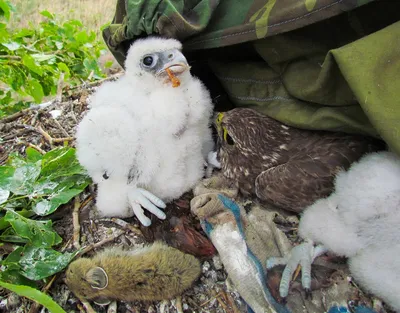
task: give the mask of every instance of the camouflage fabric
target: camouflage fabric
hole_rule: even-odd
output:
[[[167,1],[155,0],[117,0],[116,14],[110,26],[103,31],[103,36],[112,52],[116,55],[117,60],[123,65],[127,47],[131,41],[141,37],[156,34],[167,37],[172,37],[184,42],[185,48],[190,50],[221,47],[250,41],[285,32],[305,26],[351,10],[374,0],[255,0],[251,1],[233,0],[171,0]]]
[[[103,36],[108,46],[122,66],[131,41],[141,37],[156,34],[181,40],[192,67],[192,72],[203,80],[216,99],[217,109],[221,109],[218,105],[224,102],[226,108],[237,106],[253,107],[270,116],[290,125],[303,128],[360,133],[383,138],[392,150],[400,154],[400,110],[398,106],[398,91],[400,84],[400,0],[335,0],[255,0],[251,1],[227,0],[177,0],[161,1],[127,0],[117,2],[116,16],[110,26],[104,30]]]

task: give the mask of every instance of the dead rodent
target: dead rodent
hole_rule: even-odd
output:
[[[78,297],[103,303],[107,300],[122,300],[126,301],[143,300],[162,300],[171,299],[179,295],[190,286],[199,276],[201,272],[200,262],[195,257],[159,242],[138,249],[127,251],[117,248],[106,249],[91,258],[80,258],[70,264],[66,272],[66,282],[72,292]]]

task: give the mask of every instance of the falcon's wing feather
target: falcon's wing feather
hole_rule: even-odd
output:
[[[302,211],[306,207],[318,199],[327,196],[332,192],[334,185],[334,177],[338,172],[348,169],[353,162],[358,160],[365,153],[378,149],[378,147],[371,144],[371,140],[364,140],[360,137],[335,134],[331,136],[327,135],[321,136],[317,133],[312,137],[308,132],[306,136],[302,134],[291,143],[288,148],[290,155],[286,162],[265,171],[258,176],[256,180],[256,194],[262,199],[268,200],[274,203],[278,206],[298,212]]]
[[[333,181],[329,178],[327,170],[321,166],[316,166],[316,171],[313,170],[307,171],[306,167],[312,167],[312,160],[308,165],[305,161],[303,164],[295,163],[285,163],[262,172],[256,179],[255,185],[256,195],[261,199],[270,202],[279,207],[294,211],[299,212],[319,198],[329,195],[333,187]]]

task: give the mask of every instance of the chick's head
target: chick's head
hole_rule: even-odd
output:
[[[181,52],[182,44],[178,41],[174,39],[168,39],[157,37],[149,37],[144,39],[139,39],[135,42],[132,45],[128,51],[125,63],[126,73],[129,76],[134,76],[141,82],[155,85],[164,84],[174,76],[181,80],[188,76],[190,76],[189,71],[190,68],[185,57]]]

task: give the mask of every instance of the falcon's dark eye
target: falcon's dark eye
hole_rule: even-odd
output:
[[[223,128],[223,137],[225,141],[228,145],[234,145],[235,143],[233,139],[229,134],[227,130],[224,126],[222,126]]]
[[[230,137],[229,133],[227,133],[226,140],[226,141],[228,144],[229,145],[234,145],[235,143],[231,136]]]
[[[148,67],[152,65],[153,64],[153,60],[154,60],[152,56],[147,56],[142,60],[144,61],[142,61],[144,65]]]

